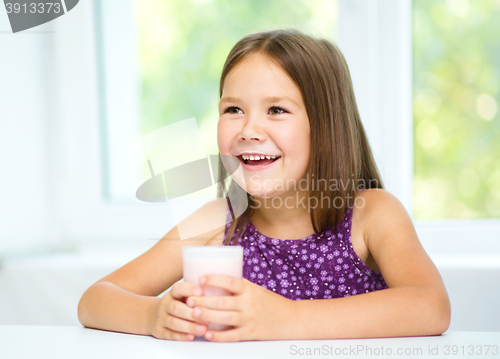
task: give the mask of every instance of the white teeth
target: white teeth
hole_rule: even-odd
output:
[[[274,159],[280,156],[270,155],[255,155],[257,156],[251,155],[244,155],[246,154],[242,155],[242,159],[245,160],[262,160],[266,158],[269,159]]]

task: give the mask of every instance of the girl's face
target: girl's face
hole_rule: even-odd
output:
[[[220,154],[235,156],[241,163],[241,169],[231,176],[254,197],[267,197],[284,196],[286,192],[297,191],[307,188],[307,184],[299,181],[305,178],[310,155],[310,125],[303,99],[298,87],[284,70],[266,55],[255,53],[244,58],[227,74],[223,86],[223,93],[219,105],[218,142]],[[255,156],[264,157],[265,159],[255,160]],[[270,157],[268,161],[267,156],[276,156],[274,160]],[[251,160],[245,160],[249,155]]]

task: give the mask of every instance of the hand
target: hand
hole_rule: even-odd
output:
[[[187,282],[177,282],[172,287],[157,303],[155,307],[155,311],[150,320],[150,331],[151,335],[157,338],[162,339],[189,341],[193,340],[195,335],[203,335],[207,329],[207,323],[198,318],[193,318],[193,309],[185,304],[187,296],[202,295],[202,288]]]
[[[200,284],[222,288],[232,293],[232,296],[204,297],[192,296],[187,299],[187,306],[193,309],[194,319],[229,325],[235,328],[222,331],[209,330],[204,334],[207,340],[225,342],[255,340],[265,340],[286,339],[290,335],[286,330],[291,326],[286,322],[292,312],[293,301],[253,283],[247,280],[223,275],[207,275],[200,278]]]

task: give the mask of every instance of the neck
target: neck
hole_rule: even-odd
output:
[[[308,194],[301,191],[297,191],[292,194],[288,193],[282,196],[268,197],[253,197],[255,211],[252,217],[252,221],[256,220],[267,226],[280,227],[288,227],[292,224],[302,223],[306,222],[310,223],[310,214],[308,211]]]

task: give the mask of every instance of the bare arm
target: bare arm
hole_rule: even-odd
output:
[[[234,326],[231,331],[208,331],[204,337],[213,341],[279,340],[393,337],[436,335],[448,330],[451,312],[449,298],[439,273],[421,245],[410,218],[401,203],[389,193],[383,190],[371,190],[358,194],[365,198],[366,204],[357,217],[368,249],[379,268],[389,288],[342,298],[293,301],[249,281],[221,275],[206,275],[205,285],[220,287],[231,292],[233,296],[221,297],[190,296],[187,301],[188,305],[196,310],[193,314],[196,318]]]
[[[182,278],[182,247],[186,245],[206,245],[210,240],[223,234],[223,228],[216,228],[201,235],[185,240],[180,240],[177,225],[151,248],[143,254],[100,280],[87,289],[82,296],[78,305],[78,316],[80,323],[86,327],[137,334],[152,335],[152,319],[158,310],[161,300],[158,296]],[[213,213],[221,208],[219,204],[211,203],[206,205],[186,219],[184,223],[190,221],[199,226],[199,221],[193,221],[201,215],[205,217],[207,211]],[[188,286],[185,286],[183,290],[187,290]]]
[[[409,216],[400,202],[388,192],[381,190],[365,191],[366,207],[362,216],[365,240],[370,252],[378,265],[389,288],[382,290],[341,298],[291,302],[290,307],[295,314],[296,321],[289,326],[288,339],[362,338],[437,335],[443,333],[449,327],[451,312],[449,299],[439,272],[421,245]]]
[[[86,327],[91,328],[128,333],[144,335],[151,335],[150,319],[154,314],[161,298],[153,296],[147,296],[141,295],[128,291],[113,283],[104,281],[100,281],[91,286],[84,294],[81,299],[78,306],[78,317],[81,324]]]

